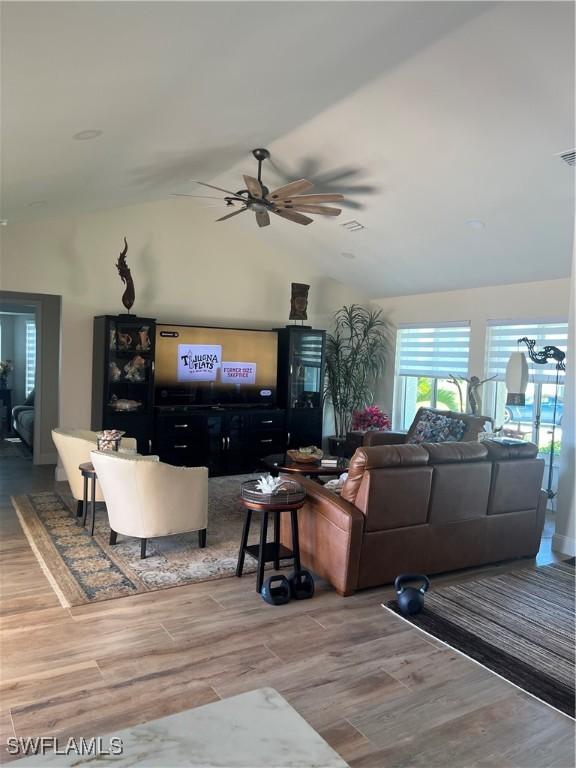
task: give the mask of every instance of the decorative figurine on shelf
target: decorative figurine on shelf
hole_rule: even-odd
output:
[[[136,347],[137,350],[145,352],[150,350],[151,344],[149,333],[149,326],[142,326],[138,332],[139,341]]]
[[[114,362],[109,362],[109,377],[111,382],[117,382],[121,377],[122,373],[118,365]]]
[[[307,319],[308,293],[310,286],[305,284],[295,283],[291,283],[291,305],[289,319],[292,320],[299,320],[303,321]]]
[[[127,264],[126,260],[126,256],[128,249],[127,239],[124,236],[124,242],[125,246],[123,250],[120,254],[116,265],[119,275],[122,281],[126,286],[125,290],[122,296],[122,302],[128,313],[133,305],[135,300],[135,289],[130,269]]]
[[[116,339],[116,330],[112,328],[110,330],[110,335],[109,346],[110,350],[114,350],[116,347],[117,340]]]
[[[129,350],[132,345],[132,336],[128,333],[121,333],[119,330],[116,334],[118,348],[121,350]]]
[[[123,368],[125,380],[135,383],[139,383],[145,381],[145,373],[146,361],[139,355],[135,355]]]
[[[142,406],[142,402],[131,399],[118,398],[116,395],[112,395],[108,405],[115,411],[121,412],[122,411],[134,411]]]

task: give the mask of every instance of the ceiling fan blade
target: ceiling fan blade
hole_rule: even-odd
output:
[[[220,218],[216,220],[218,222],[223,221],[241,213],[247,210],[249,210],[245,207],[243,208],[235,211]]]
[[[235,192],[232,192],[229,190],[203,182],[197,180],[193,180],[197,183],[203,186],[204,186],[224,192],[227,194],[239,199],[244,199]]]
[[[182,193],[170,193],[169,197],[170,196],[188,197],[204,199],[211,199],[220,200],[221,202],[225,202],[224,201],[222,197],[214,196],[208,196],[194,195]]]
[[[301,204],[313,204],[320,203],[335,202],[344,200],[344,195],[340,194],[335,194],[326,193],[324,194],[298,195],[287,198],[283,198],[282,202],[286,203]]]
[[[243,178],[249,193],[252,197],[258,199],[262,199],[263,195],[262,187],[259,181],[255,178],[245,175],[244,174]]]
[[[270,222],[270,219],[268,211],[264,211],[260,212],[256,212],[256,220],[259,227],[269,226]]]
[[[293,197],[299,194],[307,191],[313,188],[313,184],[305,179],[301,179],[290,183],[275,190],[268,194],[268,199],[272,201],[276,200],[285,199],[289,197]]]
[[[293,222],[298,223],[303,225],[307,225],[313,222],[313,219],[310,218],[292,210],[282,209],[278,208],[274,208],[273,212],[277,215],[287,219]]]
[[[306,213],[323,214],[333,216],[337,216],[341,213],[341,209],[331,207],[316,205],[307,205],[285,204],[281,201],[278,202],[278,207],[284,210],[292,210]]]

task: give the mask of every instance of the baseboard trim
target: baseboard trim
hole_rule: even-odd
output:
[[[553,534],[551,546],[553,551],[572,557],[576,556],[576,539],[565,536],[561,534]]]

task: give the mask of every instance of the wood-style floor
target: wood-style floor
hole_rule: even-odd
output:
[[[343,599],[321,584],[314,599],[276,608],[266,605],[254,592],[253,576],[220,580],[68,609],[61,608],[22,532],[8,496],[53,486],[53,468],[33,468],[24,459],[0,459],[1,626],[0,732],[4,743],[7,736],[52,735],[92,737],[266,685],[277,689],[353,768],[472,768],[571,768],[574,764],[573,722],[472,662],[416,630],[379,607],[391,594],[390,589],[374,589]],[[453,581],[478,575],[469,571],[444,580]],[[524,562],[505,567],[525,567]]]

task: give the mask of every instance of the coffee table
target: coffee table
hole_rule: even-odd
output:
[[[276,454],[263,457],[262,462],[272,476],[278,476],[280,472],[285,473],[297,474],[315,479],[321,476],[338,476],[343,472],[347,471],[349,463],[347,459],[338,457],[325,457],[328,458],[337,458],[338,462],[336,466],[321,466],[320,462],[295,462],[286,454]]]

